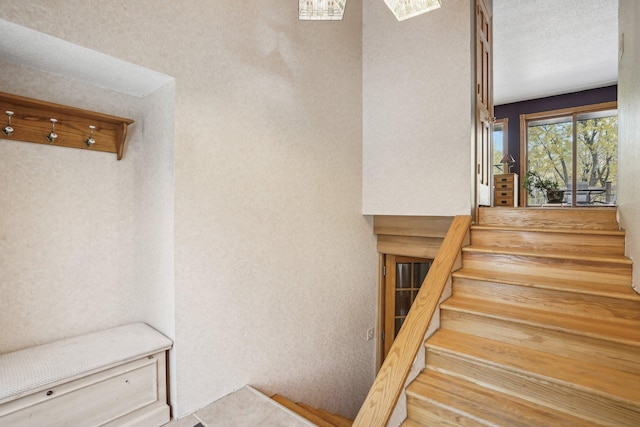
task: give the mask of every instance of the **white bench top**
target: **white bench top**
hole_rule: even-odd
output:
[[[79,376],[83,376],[169,349],[173,345],[171,340],[145,323],[136,323],[59,341],[0,355],[0,403],[11,400],[21,395],[57,385]]]

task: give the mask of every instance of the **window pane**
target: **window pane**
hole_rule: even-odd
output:
[[[576,203],[587,206],[615,205],[617,182],[617,117],[614,111],[613,115],[592,118],[587,116],[578,116],[577,127],[577,174],[576,178],[578,191],[576,195]]]
[[[413,288],[420,288],[426,276],[431,265],[431,262],[423,262],[414,264],[414,281]]]
[[[396,263],[396,288],[411,288],[411,263]]]
[[[531,122],[528,127],[528,151],[527,155],[528,165],[527,170],[535,172],[542,178],[557,182],[560,189],[570,189],[572,178],[572,143],[573,129],[571,116],[545,121]],[[529,206],[546,203],[546,197],[543,191],[534,188],[528,196],[528,202]]]
[[[494,127],[493,138],[493,151],[492,155],[493,163],[493,174],[498,174],[507,173],[510,171],[503,171],[503,164],[500,162],[503,158],[505,152],[504,145],[505,140],[504,136],[504,125],[500,124],[496,124]]]
[[[411,291],[397,291],[396,296],[395,315],[403,317],[407,315],[411,306]]]
[[[404,321],[404,318],[398,318],[400,319],[395,319],[394,338],[397,337],[398,334]]]

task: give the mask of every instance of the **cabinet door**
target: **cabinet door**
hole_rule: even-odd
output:
[[[407,316],[410,308],[419,291],[433,260],[428,259],[391,255],[387,255],[385,262],[385,275],[384,342],[384,358],[388,353],[392,344]]]

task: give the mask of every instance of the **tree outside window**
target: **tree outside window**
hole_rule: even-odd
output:
[[[560,188],[566,190],[565,202],[570,203],[575,192],[577,204],[588,206],[615,204],[617,181],[617,110],[577,113],[566,116],[529,121],[527,129],[527,170],[534,171],[543,178],[557,182]],[[545,203],[545,196],[540,192],[536,192],[528,198],[528,205],[539,205]],[[574,151],[576,165],[574,166]],[[576,187],[578,191],[572,191]]]

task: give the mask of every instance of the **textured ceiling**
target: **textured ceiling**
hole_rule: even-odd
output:
[[[618,69],[618,0],[493,0],[494,24],[494,101],[496,105],[610,85],[617,83]]]
[[[618,16],[618,0],[493,0],[494,20],[494,99],[496,105],[609,85],[617,82]],[[67,42],[0,20],[0,57],[5,60],[56,74],[73,77],[129,94],[140,96],[150,93],[171,79],[167,76]]]

